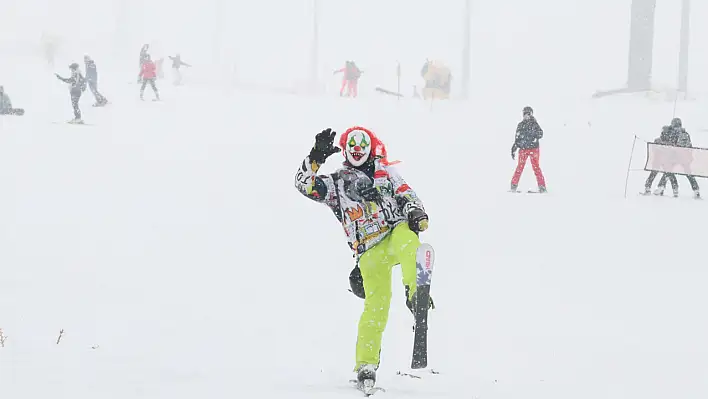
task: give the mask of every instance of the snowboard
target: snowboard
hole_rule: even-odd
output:
[[[430,306],[430,288],[434,266],[435,254],[433,247],[427,243],[422,243],[418,249],[416,255],[417,283],[417,288],[412,300],[415,320],[413,349],[412,354],[411,369],[421,369],[427,367],[427,351],[428,313]]]

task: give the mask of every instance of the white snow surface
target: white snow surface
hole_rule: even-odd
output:
[[[216,91],[212,89],[162,85],[164,103],[139,102],[135,83],[105,89],[113,104],[103,109],[89,108],[90,94],[83,99],[86,127],[62,124],[71,115],[65,92],[47,101],[65,101],[66,108],[42,109],[38,99],[23,117],[3,117],[0,138],[0,327],[8,338],[0,352],[0,397],[7,398],[325,398],[361,396],[351,385],[356,328],[363,302],[347,291],[352,259],[340,227],[329,210],[299,194],[293,186],[293,176],[320,129],[330,126],[340,131],[357,123],[371,128],[387,143],[391,158],[404,160],[399,169],[425,202],[432,226],[421,237],[435,246],[438,256],[432,291],[437,308],[430,313],[429,364],[442,373],[417,380],[395,376],[410,364],[412,319],[405,305],[397,268],[390,321],[384,336],[379,385],[388,389],[385,397],[518,398],[622,398],[703,397],[708,391],[708,328],[704,308],[708,295],[704,228],[708,218],[704,202],[691,200],[687,182],[681,176],[682,198],[638,197],[646,172],[632,172],[628,199],[623,198],[625,173],[635,132],[650,140],[671,116],[673,104],[629,96],[594,101],[579,99],[535,106],[545,133],[541,158],[550,193],[545,196],[506,193],[514,165],[508,154],[521,103],[463,102],[427,103],[369,95],[359,100]],[[680,104],[686,124],[699,121],[701,103]],[[632,168],[643,167],[644,146],[638,141]],[[535,185],[530,168],[522,178],[522,189]],[[326,172],[335,168],[342,159],[338,153],[326,163]],[[708,142],[706,135],[693,128],[695,145]]]

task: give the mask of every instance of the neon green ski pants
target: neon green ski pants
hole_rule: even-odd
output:
[[[359,259],[359,266],[361,271],[365,293],[364,309],[358,325],[358,335],[356,347],[356,363],[355,372],[363,364],[379,365],[382,337],[387,323],[392,293],[392,267],[401,264],[403,285],[409,286],[409,300],[417,289],[416,252],[421,243],[418,236],[410,230],[407,223],[402,222],[383,240],[372,248],[366,251]]]

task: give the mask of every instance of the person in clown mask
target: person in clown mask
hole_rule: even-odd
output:
[[[350,247],[357,257],[362,278],[365,297],[364,309],[358,325],[355,372],[359,381],[374,380],[379,365],[382,336],[387,322],[392,292],[391,285],[392,267],[401,264],[403,280],[408,292],[408,301],[417,301],[416,252],[420,244],[418,234],[428,228],[428,217],[421,201],[413,190],[393,168],[387,158],[386,147],[371,130],[357,126],[347,130],[341,135],[339,143],[341,149],[334,145],[336,132],[327,128],[315,136],[315,144],[296,173],[295,186],[304,196],[328,206],[343,226]],[[340,151],[344,154],[345,160],[342,167],[328,175],[317,175],[318,171],[328,157]]]

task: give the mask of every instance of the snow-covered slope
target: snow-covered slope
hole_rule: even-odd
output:
[[[437,248],[437,269],[432,288],[437,309],[431,313],[430,362],[441,374],[418,380],[395,376],[410,363],[411,321],[397,277],[389,325],[385,335],[379,381],[387,397],[560,398],[701,397],[707,392],[708,325],[702,311],[707,298],[703,227],[708,221],[704,203],[690,199],[685,178],[682,199],[636,197],[646,173],[632,173],[628,200],[623,199],[624,179],[634,133],[650,140],[671,115],[672,104],[634,98],[548,102],[534,106],[546,131],[541,161],[551,190],[548,196],[513,195],[506,192],[514,165],[509,155],[513,126],[524,103],[513,101],[433,104],[376,97],[361,101],[221,92],[205,88],[163,87],[164,103],[138,102],[136,85],[116,84],[105,91],[114,103],[105,109],[84,108],[88,127],[49,123],[70,118],[69,109],[42,109],[42,99],[33,102],[24,118],[3,118],[0,139],[0,327],[8,338],[0,352],[0,396],[11,398],[186,398],[190,397],[325,398],[360,395],[350,385],[356,326],[363,302],[348,292],[348,274],[353,264],[339,225],[327,209],[302,197],[292,186],[292,177],[319,129],[331,126],[340,131],[353,124],[369,126],[387,142],[391,158],[404,160],[399,169],[427,204],[432,226],[422,237]],[[698,111],[681,104],[687,124],[697,124]],[[639,142],[633,168],[642,168],[643,150]],[[530,169],[522,179],[522,187],[534,187]],[[336,154],[325,167],[330,171],[341,160]],[[699,144],[708,140],[697,131],[693,141]]]

